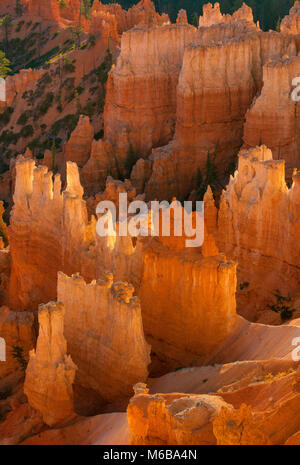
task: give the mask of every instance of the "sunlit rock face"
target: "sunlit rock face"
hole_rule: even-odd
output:
[[[232,412],[233,406],[225,402],[219,397],[215,396],[178,394],[179,393],[150,395],[145,385],[141,383],[135,386],[136,394],[131,400],[127,409],[127,414],[130,431],[130,440],[132,445],[153,444],[151,445],[166,444],[180,444],[184,445],[201,444],[216,444],[216,439],[213,433],[213,420],[219,416],[224,409]]]
[[[299,104],[296,100],[299,94],[296,87],[299,83],[293,84],[294,78],[300,77],[300,58],[297,56],[290,58],[288,56],[280,60],[275,61],[266,64],[263,69],[263,87],[261,93],[256,99],[246,115],[246,120],[244,128],[244,142],[247,147],[264,144],[272,150],[274,159],[284,159],[287,163],[289,178],[294,167],[300,168],[299,150],[300,146],[298,138],[300,123],[297,109]]]
[[[242,40],[234,39],[206,46],[190,45],[185,48],[184,58],[177,89],[177,118],[175,135],[173,140],[168,146],[156,149],[152,152],[153,168],[152,175],[146,187],[147,198],[164,198],[172,192],[182,199],[195,187],[197,170],[205,171],[208,154],[214,161],[220,173],[224,173],[230,162],[233,153],[238,151],[241,144],[243,130],[244,116],[254,97],[259,80],[259,53],[260,45],[259,40],[257,36]]]
[[[293,6],[290,10],[289,15],[285,16],[281,22],[280,27],[280,32],[284,33],[285,34],[299,34],[300,32],[300,5],[299,1],[295,1],[294,5]]]
[[[58,281],[58,299],[63,302],[66,310],[64,328],[69,350],[72,358],[78,367],[76,382],[80,385],[94,390],[106,401],[112,401],[132,395],[132,385],[139,381],[147,380],[148,372],[147,367],[150,362],[150,347],[145,340],[144,336],[140,305],[137,297],[133,295],[133,286],[125,282],[113,282],[113,277],[111,273],[106,273],[102,279],[87,284],[82,277],[75,275],[69,277],[59,272]]]
[[[234,12],[232,16],[227,14],[222,14],[220,10],[220,6],[218,2],[213,5],[210,3],[206,3],[208,4],[203,5],[203,16],[200,16],[199,21],[199,27],[209,27],[213,25],[224,24],[233,24],[237,22],[246,22],[248,27],[255,27],[253,20],[253,16],[251,8],[244,3],[238,10]]]
[[[67,344],[64,334],[64,309],[63,304],[52,302],[45,305],[40,305],[38,314],[39,326],[39,334],[36,349],[30,352],[30,359],[26,371],[24,390],[30,404],[34,409],[41,413],[44,421],[49,426],[60,425],[69,421],[75,418],[73,403],[73,392],[72,385],[74,381],[76,368],[70,356],[67,355]]]
[[[45,167],[34,168],[34,160],[20,158],[16,167],[17,175],[14,207],[10,227],[12,262],[10,289],[10,301],[19,309],[28,307],[34,309],[38,302],[56,298],[57,271],[62,271],[70,275],[78,270],[87,281],[100,278],[103,271],[112,271],[116,280],[127,281],[133,284],[140,299],[143,322],[146,335],[169,367],[202,355],[205,355],[225,338],[235,321],[235,265],[219,253],[208,230],[202,247],[185,249],[185,237],[139,237],[134,245],[131,236],[101,237],[96,234],[96,222],[93,218],[88,223],[86,206],[82,199],[83,190],[80,184],[78,170],[75,164],[68,162],[66,191],[60,193],[60,178],[56,176],[53,184],[51,172]],[[118,183],[110,181],[103,197],[115,199]],[[208,191],[207,198],[211,205],[212,217],[216,214]],[[195,313],[200,309],[201,318],[195,323]],[[160,321],[166,321],[167,331]],[[64,299],[59,293],[58,298],[65,303]],[[202,341],[199,345],[199,334],[202,334]],[[190,281],[190,274],[196,277]],[[178,299],[181,304],[174,306]],[[186,327],[185,333],[179,328]],[[168,324],[172,319],[175,324]],[[39,249],[39,255],[34,254]],[[217,305],[218,311],[213,310]]]
[[[102,4],[99,0],[95,0],[92,7],[92,12],[99,12],[103,11],[108,12],[116,17],[118,27],[118,31],[121,35],[125,31],[130,29],[139,24],[146,24],[150,27],[154,25],[162,25],[170,22],[168,15],[164,13],[160,14],[156,12],[154,4],[151,0],[142,0],[127,10],[123,9],[118,3],[106,4]]]
[[[226,174],[243,143],[245,115],[262,87],[262,66],[271,59],[276,60],[287,54],[292,57],[298,52],[294,38],[274,32],[264,33],[253,23],[251,10],[244,5],[235,15],[221,15],[217,8],[218,21],[213,9],[208,9],[198,31],[180,21],[175,25],[149,29],[140,27],[128,32],[122,36],[120,56],[109,77],[104,119],[105,125],[105,139],[99,143],[98,163],[90,166],[103,169],[107,159],[116,157],[117,164],[123,175],[128,155],[131,148],[137,157],[149,158],[152,164],[145,180],[143,171],[139,182],[144,186],[147,198],[170,198],[175,195],[182,200],[196,185],[197,169],[205,172],[208,155],[215,161],[220,178]],[[155,47],[156,43],[164,43],[163,47]]]
[[[86,204],[82,199],[83,189],[80,183],[78,167],[74,162],[67,162],[67,182],[66,189],[61,193],[61,182],[59,174],[53,178],[52,173],[44,166],[35,166],[35,161],[21,156],[18,160],[16,166],[16,185],[14,197],[14,203],[9,231],[12,262],[9,290],[9,298],[12,308],[19,310],[37,309],[39,303],[48,301],[56,298],[57,290],[57,272],[62,271],[68,274],[80,272],[88,281],[100,277],[103,271],[111,270],[115,273],[116,279],[126,280],[131,276],[140,275],[141,260],[136,258],[140,253],[140,247],[133,247],[131,236],[123,237],[117,237],[115,241],[110,238],[97,236],[96,231],[96,220],[93,215],[89,222]]]
[[[128,149],[131,144],[135,152],[140,155],[148,155],[153,146],[163,145],[171,138],[174,129],[176,106],[176,88],[185,45],[191,41],[197,32],[194,27],[186,24],[178,24],[152,28],[140,27],[136,28],[123,34],[121,44],[121,52],[116,65],[112,70],[109,77],[105,110],[105,137],[114,145],[120,167],[125,161]]]
[[[236,277],[236,264],[226,260],[225,256],[219,255],[205,257],[199,252],[192,252],[184,249],[176,250],[171,247],[164,247],[159,243],[151,243],[144,253],[143,279],[139,293],[142,304],[142,314],[145,331],[154,353],[170,369],[191,364],[193,360],[201,361],[226,338],[234,326],[236,315],[235,299]]]
[[[292,188],[288,188],[285,181],[285,164],[283,160],[273,160],[271,151],[264,146],[248,150],[242,150],[239,156],[238,170],[230,181],[222,196],[218,220],[218,245],[230,257],[238,261],[238,282],[243,292],[238,293],[238,305],[244,315],[249,318],[254,318],[257,311],[272,300],[272,295],[278,288],[282,295],[297,290],[299,286],[299,274],[298,270],[299,254],[297,238],[299,234],[299,209],[300,205],[299,174],[294,174]]]
[[[135,394],[128,405],[127,412],[131,444],[172,444],[265,445],[290,443],[297,444],[299,440],[299,419],[292,413],[299,410],[299,393],[296,387],[299,383],[299,364],[290,359],[282,360],[276,358],[268,360],[247,361],[201,367],[182,368],[155,380],[148,389],[142,382],[134,386]],[[252,345],[250,336],[247,344]]]

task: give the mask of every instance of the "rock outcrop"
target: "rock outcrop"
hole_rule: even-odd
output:
[[[78,274],[69,277],[59,272],[58,281],[58,299],[63,301],[66,309],[65,318],[65,334],[71,356],[78,367],[76,382],[80,385],[94,390],[106,401],[112,401],[132,395],[132,386],[137,382],[146,380],[148,373],[147,367],[150,362],[150,347],[145,340],[144,336],[140,305],[137,297],[133,296],[133,286],[127,283],[117,282],[113,283],[113,277],[111,273],[107,273],[103,278],[88,284]]]
[[[172,136],[175,122],[176,104],[176,88],[184,51],[185,45],[193,40],[197,31],[194,27],[186,24],[178,24],[152,28],[138,27],[123,34],[121,44],[121,53],[109,76],[105,112],[105,138],[111,142],[114,148],[120,168],[124,171],[124,165],[130,144],[135,153],[141,156],[145,156],[149,154],[153,146],[158,146],[167,143]]]
[[[56,298],[57,271],[62,271],[69,275],[78,271],[87,282],[100,278],[104,270],[112,272],[116,281],[127,281],[133,284],[140,299],[144,329],[155,351],[168,367],[175,367],[204,356],[226,338],[235,322],[235,264],[218,252],[209,230],[205,233],[202,247],[185,248],[186,236],[176,237],[171,229],[171,237],[139,237],[134,241],[130,235],[101,237],[96,234],[96,223],[94,217],[88,223],[86,206],[82,198],[83,190],[80,184],[78,169],[74,163],[67,162],[67,186],[65,192],[60,193],[61,183],[58,175],[52,182],[52,173],[42,166],[35,169],[33,160],[21,157],[16,165],[17,175],[14,207],[12,212],[10,230],[12,262],[10,289],[10,299],[15,308],[36,308],[39,302]],[[135,195],[135,191],[127,184],[111,181],[104,197],[110,197],[114,200],[119,188]],[[203,340],[199,344],[199,333]],[[66,303],[59,293],[59,299]],[[193,281],[188,277],[194,275]]]
[[[20,156],[16,164],[16,185],[14,197],[14,206],[11,214],[10,235],[12,263],[10,286],[10,302],[15,309],[36,309],[39,303],[55,299],[57,286],[57,271],[61,270],[73,272],[80,270],[80,250],[83,245],[92,242],[88,232],[88,223],[86,207],[82,200],[83,190],[79,181],[78,166],[69,161],[67,165],[67,185],[65,193],[61,193],[61,182],[59,174],[52,180],[52,173],[44,166],[35,167],[34,160]]]
[[[0,379],[11,374],[17,370],[24,370],[28,360],[28,353],[35,345],[36,339],[36,335],[34,323],[34,317],[32,313],[24,311],[25,312],[15,312],[4,306],[0,308],[0,328],[1,348],[0,373]],[[1,359],[4,353],[6,360]],[[3,339],[5,343],[3,346]]]
[[[91,152],[91,148],[94,137],[94,132],[88,117],[82,115],[79,119],[78,123],[76,127],[72,133],[67,143],[65,144],[64,151],[67,161],[71,161],[76,163],[81,168],[88,160]]]
[[[297,248],[299,231],[299,173],[294,174],[292,187],[288,189],[285,180],[285,164],[283,160],[273,160],[271,151],[263,146],[248,150],[242,150],[239,156],[238,170],[223,193],[221,200],[218,221],[218,246],[231,258],[238,262],[238,307],[240,312],[248,318],[253,319],[258,311],[274,303],[276,290],[287,297],[290,292],[295,292],[299,287],[299,276],[298,265],[300,252]]]
[[[252,11],[250,7],[244,3],[239,9],[234,12],[232,16],[228,14],[221,14],[219,2],[214,4],[208,3],[203,6],[203,16],[200,16],[199,21],[199,28],[204,27],[208,27],[220,24],[224,25],[233,24],[237,22],[244,22],[248,23],[251,27],[255,26],[253,22],[253,16]]]
[[[225,402],[220,397],[204,395],[166,394],[149,395],[148,390],[145,385],[135,385],[136,394],[130,401],[127,411],[128,422],[130,431],[130,441],[131,445],[160,445],[173,444],[190,445],[197,444],[199,445],[216,444],[216,439],[213,433],[213,423],[223,411],[233,411],[233,407]]]
[[[64,334],[64,308],[62,303],[51,302],[45,305],[40,305],[38,314],[39,324],[39,334],[36,349],[30,352],[30,359],[26,371],[26,375],[24,387],[24,391],[31,406],[42,414],[43,420],[48,426],[61,425],[75,418],[73,402],[73,391],[72,387],[75,376],[76,368],[70,356],[67,355],[67,344]]]
[[[224,256],[218,255],[205,258],[201,253],[185,249],[176,250],[173,245],[163,247],[161,243],[153,241],[143,252],[143,278],[139,293],[142,305],[143,322],[147,338],[151,344],[153,351],[169,370],[177,367],[190,365],[194,361],[198,364],[222,342],[230,333],[236,321],[235,295],[236,281],[236,264],[227,260]]]
[[[266,64],[263,69],[263,87],[261,93],[255,100],[253,104],[246,114],[246,119],[243,138],[246,147],[254,147],[257,145],[264,144],[272,150],[274,159],[286,159],[289,177],[291,178],[292,169],[296,167],[300,169],[300,160],[299,156],[300,144],[298,133],[300,125],[299,114],[299,102],[294,99],[299,99],[299,93],[296,86],[299,86],[299,82],[293,84],[293,80],[300,75],[300,58],[297,56],[290,58],[286,57],[281,60],[274,61]]]
[[[290,11],[288,15],[283,18],[280,24],[280,31],[285,34],[296,34],[296,35],[300,33],[300,2],[296,0]]]

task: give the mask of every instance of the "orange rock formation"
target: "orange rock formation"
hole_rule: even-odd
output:
[[[283,295],[297,290],[299,285],[297,237],[299,233],[299,174],[293,175],[293,186],[289,190],[285,182],[285,166],[283,160],[273,160],[271,151],[264,146],[240,152],[238,170],[223,193],[221,200],[218,221],[218,245],[230,257],[238,262],[238,284],[248,283],[244,291],[238,294],[240,300],[239,306],[246,317],[251,318],[268,303],[272,303],[274,291],[278,288]]]
[[[39,336],[37,342],[36,350],[33,349],[30,353],[30,358],[26,373],[24,388],[25,393],[31,406],[42,414],[43,419],[46,424],[50,426],[59,425],[69,421],[75,417],[73,405],[73,394],[72,385],[74,381],[76,368],[70,356],[67,355],[67,344],[64,335],[64,308],[62,304],[52,302],[45,305],[40,305],[38,314],[39,324]]]
[[[291,58],[286,57],[281,60],[274,61],[266,64],[263,69],[263,87],[261,93],[254,102],[252,106],[247,113],[243,139],[247,147],[252,147],[260,144],[264,144],[272,150],[274,160],[284,158],[287,162],[290,174],[292,169],[296,167],[300,168],[298,131],[299,125],[299,118],[297,113],[298,103],[292,99],[292,93],[295,88],[295,97],[298,96],[297,90],[293,84],[293,79],[300,76],[300,58],[296,56]]]
[[[66,309],[65,318],[65,334],[71,356],[78,367],[76,382],[81,385],[97,392],[105,401],[111,401],[132,395],[132,387],[135,382],[146,380],[148,374],[147,367],[150,362],[150,347],[145,341],[139,301],[133,294],[133,286],[127,283],[117,282],[113,283],[113,277],[111,273],[107,273],[103,278],[88,284],[78,275],[74,275],[70,278],[59,272],[58,281],[58,299],[63,302]]]
[[[25,363],[28,359],[28,353],[34,346],[36,341],[36,337],[34,325],[34,318],[32,313],[26,311],[21,313],[12,311],[7,307],[0,307],[0,336],[5,342],[5,355],[6,361],[0,360],[0,379],[11,374],[17,370],[24,369],[24,366],[19,363],[21,359],[14,356],[16,352],[16,348],[22,356]]]
[[[89,19],[80,13],[80,1],[67,0],[65,9],[53,1],[27,0],[28,14],[65,33],[67,25],[82,25],[84,38],[95,35],[95,43],[70,52],[69,58],[77,63],[71,75],[75,86],[97,82],[100,104],[105,99],[90,119],[82,115],[68,140],[64,140],[61,154],[48,150],[38,164],[30,150],[10,162],[10,171],[1,175],[0,196],[7,201],[14,190],[8,237],[2,223],[0,243],[0,327],[0,337],[6,339],[7,359],[0,366],[0,443],[13,444],[176,444],[300,444],[300,373],[295,351],[300,332],[300,306],[299,243],[300,189],[298,129],[297,102],[293,100],[293,78],[299,74],[299,2],[281,23],[281,32],[263,32],[253,20],[251,9],[245,4],[232,15],[221,15],[219,4],[204,6],[198,29],[188,24],[185,10],[180,10],[175,24],[171,25],[167,16],[156,14],[152,1],[143,0],[125,12],[120,5],[94,1]],[[127,193],[127,201],[161,199],[174,201],[170,211],[171,233],[143,236],[97,235],[97,220],[109,217],[95,210],[99,201],[111,201],[119,208],[119,193]],[[27,70],[7,79],[8,104],[16,108],[3,131],[13,128],[24,109],[23,92],[33,93],[49,71],[53,88],[59,87],[60,64],[57,57],[48,70]],[[204,205],[203,243],[187,248],[188,236],[181,224],[180,235],[176,235],[177,220],[184,211],[174,198],[198,200],[205,190]],[[82,86],[81,94],[63,109],[60,119],[85,109],[84,103],[93,104],[90,93]],[[132,213],[126,221],[116,212],[116,229],[126,228],[139,217]],[[58,114],[55,109],[35,127],[38,138],[41,124],[52,125]],[[153,234],[152,212],[139,221]],[[20,137],[14,152],[21,152],[29,142]],[[40,328],[36,344],[34,320],[37,309]],[[238,166],[233,176],[227,177],[238,156]],[[23,391],[23,378],[29,350],[30,354]],[[200,212],[189,215],[195,225]],[[207,179],[212,162],[214,179]],[[106,86],[107,70],[114,61]],[[99,140],[104,121],[104,138]],[[53,176],[51,168],[61,173]],[[100,414],[92,418],[79,416]]]
[[[66,160],[75,162],[81,168],[87,161],[90,155],[91,148],[92,142],[94,138],[94,132],[92,127],[89,121],[89,118],[85,116],[81,116],[76,127],[68,141],[65,146],[65,152]]]

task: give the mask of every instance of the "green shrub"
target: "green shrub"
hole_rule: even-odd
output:
[[[25,359],[24,355],[24,351],[22,347],[13,345],[11,353],[13,358],[16,359],[20,366],[23,371],[25,371],[28,363]]]
[[[82,113],[90,117],[94,115],[95,111],[95,103],[88,101],[84,107],[82,109]]]
[[[7,125],[9,123],[11,116],[11,115],[13,112],[13,108],[11,107],[6,107],[3,113],[0,114],[0,124]]]
[[[63,71],[67,73],[73,73],[75,70],[75,66],[70,62],[69,58],[65,57],[63,60]]]
[[[54,98],[54,94],[52,92],[48,92],[44,100],[39,104],[38,109],[38,116],[40,116],[45,115],[48,111],[50,107],[53,102]]]
[[[282,321],[288,320],[288,319],[292,318],[295,309],[290,307],[292,306],[287,303],[291,301],[291,297],[289,296],[286,297],[282,295],[278,289],[277,288],[274,294],[274,295],[276,299],[276,303],[268,306],[271,310],[275,312],[280,314]]]
[[[51,127],[50,131],[53,136],[57,136],[61,130],[68,131],[66,132],[71,133],[75,128],[78,122],[79,116],[78,114],[70,114],[65,116],[65,117],[61,119],[56,121]]]
[[[27,125],[23,127],[20,132],[21,137],[26,138],[33,136],[34,132],[32,125]]]
[[[20,125],[24,126],[27,122],[28,120],[32,115],[32,111],[30,110],[25,110],[20,116],[17,121],[17,124]]]
[[[126,158],[125,163],[126,176],[129,178],[133,167],[136,163],[138,159],[138,157],[135,152],[131,144],[130,145],[128,149]]]

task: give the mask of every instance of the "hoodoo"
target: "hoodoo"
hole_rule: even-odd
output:
[[[300,2],[251,0],[251,4],[228,0],[211,3],[140,0],[115,3],[96,0],[0,0],[0,235],[0,445],[106,445],[104,460],[138,460],[137,445],[157,446],[148,458],[194,460],[200,445],[300,445],[300,130],[299,107],[300,85]],[[114,445],[130,446],[130,451],[115,451]]]

